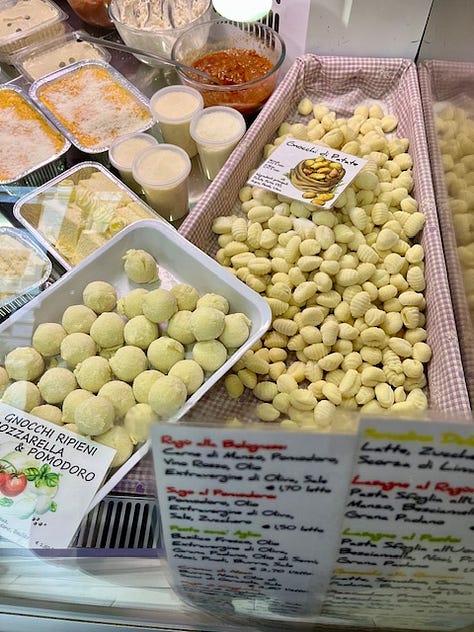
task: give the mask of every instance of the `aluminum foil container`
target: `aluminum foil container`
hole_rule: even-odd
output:
[[[112,236],[105,223],[112,222],[113,218],[105,216],[113,213],[115,201],[119,199],[121,204],[132,204],[137,213],[141,215],[141,219],[154,219],[164,222],[162,218],[157,214],[104,166],[98,162],[87,161],[78,164],[41,186],[21,197],[14,205],[13,212],[16,219],[32,233],[37,241],[43,245],[60,265],[69,271],[77,263],[61,245],[61,230],[74,230],[74,222],[77,218],[70,217],[68,210],[74,199],[74,187],[82,180],[86,180],[98,172],[105,178],[103,190],[96,191],[94,201],[89,203],[90,208],[81,207],[82,202],[76,201],[82,212],[84,223],[78,230],[94,230],[99,234],[103,233],[106,238],[97,241],[98,247]],[[124,226],[114,225],[113,231],[119,232]],[[121,208],[117,203],[115,208]]]
[[[37,292],[48,279],[52,270],[52,263],[41,248],[30,239],[23,228],[5,227],[0,227],[0,242],[1,246],[0,265],[3,265],[3,257],[10,263],[15,264],[14,259],[11,255],[12,250],[2,241],[7,239],[12,248],[17,248],[29,253],[28,261],[29,265],[25,265],[21,274],[14,278],[3,274],[0,267],[0,308],[6,308],[20,296]]]
[[[93,61],[83,60],[36,80],[30,87],[29,92],[32,99],[72,143],[83,152],[95,154],[107,151],[116,137],[129,133],[142,132],[152,127],[155,123],[149,107],[148,99],[120,73],[107,62],[98,60]],[[50,99],[58,96],[55,104],[45,102],[48,94]],[[52,89],[56,84],[58,88],[56,95]],[[119,107],[115,107],[118,98],[120,102]],[[81,85],[81,77],[86,79]]]
[[[2,26],[0,30],[0,61],[11,62],[12,55],[19,50],[31,44],[46,40],[51,37],[64,32],[65,28],[64,24],[69,16],[53,2],[49,0],[2,0],[0,8],[0,22]]]
[[[23,109],[29,109],[32,115],[38,117],[38,127],[46,130],[61,142],[61,146],[59,150],[47,156],[40,161],[27,165],[23,167],[19,166],[11,177],[3,178],[0,177],[0,186],[14,183],[18,184],[23,183],[28,184],[30,180],[36,185],[44,182],[48,179],[55,176],[63,166],[66,151],[70,148],[71,144],[50,122],[44,114],[18,86],[3,84],[0,88],[0,102],[2,94],[8,92],[15,93],[21,99],[20,103]],[[8,126],[11,124],[11,119],[0,110],[0,132],[11,137],[11,131]],[[8,150],[7,157],[10,163],[17,159],[21,163],[21,155],[20,151],[21,147],[16,148],[13,144]]]

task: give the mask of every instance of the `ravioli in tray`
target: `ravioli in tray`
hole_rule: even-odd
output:
[[[177,421],[198,401],[263,334],[270,324],[270,309],[264,300],[196,247],[190,244],[172,227],[160,220],[144,220],[127,227],[12,316],[0,328],[0,353],[2,401],[33,415],[42,417],[115,448],[117,454],[108,478],[96,496],[93,505],[100,501],[149,450],[148,429],[155,420]]]
[[[54,179],[23,197],[15,203],[13,211],[15,216],[54,256],[64,268],[68,269],[76,265],[104,244],[126,226],[143,219],[158,219],[159,216],[100,163],[84,162],[78,164]]]

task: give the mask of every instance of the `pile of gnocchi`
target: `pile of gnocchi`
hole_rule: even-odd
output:
[[[243,186],[240,191],[238,209],[231,215],[216,217],[212,225],[218,241],[216,257],[219,263],[266,299],[272,311],[272,325],[260,341],[239,360],[225,378],[225,386],[229,397],[238,398],[249,388],[257,398],[256,415],[259,420],[278,423],[289,428],[308,427],[330,430],[337,421],[337,409],[356,410],[373,414],[398,414],[427,409],[425,368],[431,357],[425,326],[425,298],[424,249],[415,239],[426,223],[413,194],[412,159],[408,151],[409,139],[395,136],[398,121],[394,115],[384,113],[379,104],[357,106],[350,118],[340,118],[326,106],[304,97],[298,105],[298,112],[306,122],[282,123],[273,142],[264,147],[264,159],[287,138],[296,138],[364,157],[368,162],[328,211],[311,204],[293,200],[256,186]]]

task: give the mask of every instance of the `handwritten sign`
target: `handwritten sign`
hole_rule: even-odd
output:
[[[344,498],[350,481],[356,439],[355,435],[280,432],[240,428],[206,428],[193,425],[158,424],[153,428],[152,443],[164,542],[174,586],[183,598],[220,613],[234,612],[237,602],[250,604],[255,615],[267,608],[282,614],[307,613],[316,614],[320,611],[339,543]]]
[[[414,627],[431,630],[441,625],[446,629],[454,629],[474,623],[474,426],[466,424],[374,420],[361,421],[355,471],[349,490],[339,552],[324,604],[323,613],[350,617],[355,621],[370,614],[375,624],[385,625],[388,617],[392,627]]]
[[[277,147],[248,180],[248,184],[262,187],[295,200],[314,205],[316,210],[327,209],[331,208],[342,193],[367,162],[367,160],[335,149],[294,138],[290,138]]]
[[[9,541],[18,545],[33,548],[64,548],[68,546],[86,512],[89,505],[104,477],[115,453],[113,449],[102,445],[54,424],[4,404],[0,403],[0,534]]]

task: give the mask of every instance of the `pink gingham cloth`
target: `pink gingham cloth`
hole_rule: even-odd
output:
[[[317,56],[309,54],[297,58],[223,168],[194,207],[179,229],[180,233],[208,254],[214,255],[217,250],[217,238],[212,231],[212,223],[217,216],[238,213],[238,192],[245,185],[250,170],[262,163],[264,146],[274,138],[280,125],[285,121],[296,122],[309,120],[297,113],[297,104],[305,96],[336,111],[339,116],[350,116],[355,107],[362,103],[379,102],[386,112],[395,114],[399,121],[397,134],[410,140],[410,152],[413,158],[414,195],[426,217],[426,224],[420,239],[425,251],[426,299],[426,325],[433,354],[427,370],[430,408],[445,412],[461,411],[465,413],[471,411],[463,370],[434,196],[416,66],[411,60],[392,58],[355,58],[328,56]],[[186,419],[207,423],[226,420],[237,417],[241,420],[251,419],[257,400],[248,392],[236,401],[228,397],[222,382],[216,384],[191,410]],[[119,486],[128,485],[127,480],[131,476],[136,480],[146,475],[139,472],[143,466],[141,461],[125,478]]]
[[[457,250],[457,243],[448,193],[435,123],[435,104],[446,102],[462,108],[466,99],[474,100],[474,63],[431,60],[418,64],[418,72],[433,183],[438,214],[452,300],[466,382],[472,407],[474,400],[474,328],[466,297],[462,269]]]

